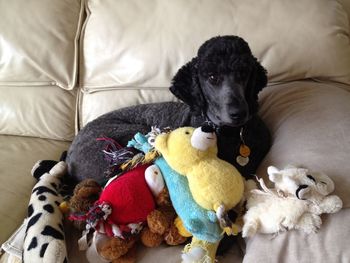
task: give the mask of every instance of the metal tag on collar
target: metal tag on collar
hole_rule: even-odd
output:
[[[239,148],[239,154],[236,158],[236,162],[241,166],[244,166],[248,164],[249,162],[249,157],[251,152],[250,149],[245,143],[243,136],[243,130],[244,132],[243,126],[240,130],[240,138],[241,142]]]

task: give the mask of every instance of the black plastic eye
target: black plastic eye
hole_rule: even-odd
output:
[[[316,183],[316,182],[315,178],[311,175],[307,175],[307,177],[315,183]]]
[[[189,135],[191,133],[188,131],[186,131],[185,134]]]

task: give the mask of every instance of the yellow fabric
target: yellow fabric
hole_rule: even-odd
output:
[[[176,217],[174,221],[174,225],[175,225],[180,235],[184,237],[191,237],[192,235],[184,226],[182,221],[180,217]]]
[[[199,205],[208,210],[216,210],[222,203],[227,211],[237,205],[241,199],[243,194],[244,186],[242,177],[235,167],[217,157],[217,146],[211,147],[206,151],[201,151],[192,147],[191,142],[191,137],[195,128],[189,127],[185,127],[174,130],[170,133],[159,135],[156,139],[156,149],[161,152],[164,158],[167,162],[174,170],[188,178],[189,186],[194,199]]]
[[[193,236],[192,241],[190,244],[186,245],[183,252],[186,253],[187,253],[192,249],[196,247],[199,247],[205,250],[206,251],[206,255],[200,260],[197,262],[204,263],[214,263],[215,261],[215,257],[219,242],[213,243],[211,243],[201,240],[198,239],[194,237]]]

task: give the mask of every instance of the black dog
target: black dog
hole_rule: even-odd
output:
[[[267,84],[266,71],[252,54],[248,45],[243,39],[235,36],[218,36],[207,41],[199,48],[198,56],[180,69],[173,79],[170,91],[185,103],[170,102],[139,105],[114,111],[106,114],[87,124],[78,134],[74,140],[68,152],[66,161],[68,165],[69,174],[77,181],[88,178],[93,178],[101,183],[106,180],[103,175],[108,166],[103,157],[102,150],[105,145],[95,139],[104,136],[112,138],[124,145],[138,132],[148,133],[151,126],[178,128],[182,126],[192,126],[197,127],[206,122],[216,129],[218,138],[219,157],[231,163],[247,178],[255,174],[256,169],[270,147],[270,133],[262,121],[257,115],[258,105],[258,94]],[[250,152],[249,156],[243,156],[244,162],[239,159],[241,145],[249,146]]]
[[[219,157],[235,165],[247,179],[254,174],[258,165],[270,147],[270,136],[268,130],[256,114],[258,109],[258,94],[267,84],[266,71],[252,54],[248,45],[243,39],[236,36],[223,36],[213,38],[205,42],[199,49],[197,57],[181,68],[175,76],[170,89],[173,94],[189,105],[193,114],[204,116],[210,123],[214,124],[218,134]],[[251,151],[250,159],[246,165],[240,165],[236,162],[240,146],[243,142],[250,147]]]

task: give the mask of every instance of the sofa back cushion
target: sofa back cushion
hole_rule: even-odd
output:
[[[268,70],[270,82],[290,81],[299,79],[312,78],[350,83],[350,54],[348,17],[342,5],[336,1],[320,0],[301,0],[297,1],[283,0],[240,0],[236,1],[230,0],[213,1],[181,0],[170,1],[156,0],[148,0],[146,5],[143,0],[113,0],[95,1],[91,0],[87,2],[88,17],[82,40],[82,52],[81,83],[86,91],[90,92],[103,89],[133,87],[168,87],[175,72],[195,55],[198,48],[204,41],[214,36],[232,34],[241,36],[248,42],[254,54]]]
[[[76,91],[70,91],[76,86],[78,69],[78,42],[84,17],[84,1],[79,0],[61,1],[33,0],[29,1],[23,0],[13,0],[9,1],[0,1],[0,126],[0,134],[38,137],[59,140],[72,140],[75,129]]]
[[[0,52],[0,86],[6,85],[25,86],[45,86],[56,85],[66,89],[72,89],[75,85],[76,81],[78,57],[78,50],[77,46],[84,10],[80,0],[67,1],[25,0],[12,0],[10,1],[0,1]]]

